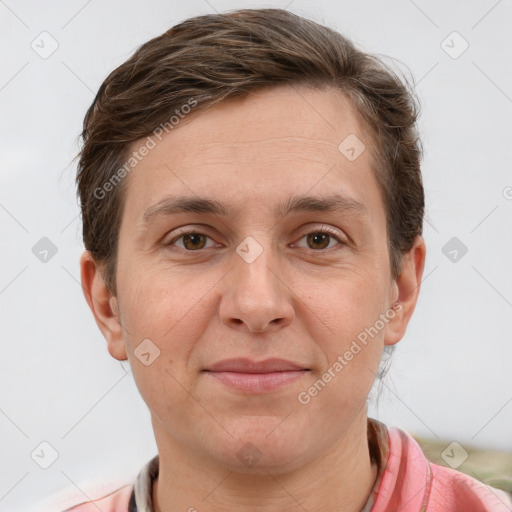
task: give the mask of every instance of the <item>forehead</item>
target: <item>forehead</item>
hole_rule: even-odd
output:
[[[332,89],[317,89],[290,87],[280,87],[256,92],[244,100],[225,102],[207,110],[184,117],[169,133],[164,135],[130,173],[125,206],[136,211],[133,218],[142,216],[147,208],[167,195],[208,196],[230,199],[242,208],[248,198],[263,199],[270,203],[274,198],[304,193],[314,188],[316,193],[327,192],[334,188],[362,202],[368,194],[368,187],[377,189],[370,165],[372,142],[364,125],[346,95]],[[359,153],[355,159],[345,152],[350,145]],[[130,150],[135,150],[141,144],[135,143]]]

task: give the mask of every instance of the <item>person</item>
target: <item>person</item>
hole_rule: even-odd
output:
[[[427,251],[423,236],[424,194],[420,166],[422,148],[416,124],[420,107],[406,79],[332,29],[281,9],[243,9],[188,19],[146,43],[105,79],[85,117],[77,176],[85,249],[80,261],[84,295],[114,359],[129,361],[138,390],[150,411],[158,453],[141,470],[136,480],[109,495],[74,505],[73,512],[280,511],[406,512],[411,511],[511,511],[512,501],[505,491],[494,489],[458,471],[428,462],[412,435],[368,417],[367,400],[386,352],[403,338],[418,298]]]

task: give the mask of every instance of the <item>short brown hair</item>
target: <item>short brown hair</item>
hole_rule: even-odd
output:
[[[420,167],[422,149],[416,127],[419,108],[412,88],[378,58],[360,50],[353,43],[336,31],[281,9],[242,9],[221,14],[205,15],[188,19],[142,45],[129,59],[109,74],[101,86],[85,117],[81,136],[83,144],[79,156],[77,182],[82,214],[84,244],[98,262],[104,264],[104,279],[111,291],[116,295],[116,267],[118,236],[123,211],[126,168],[130,148],[133,143],[153,133],[194,99],[194,115],[224,101],[244,98],[256,90],[284,85],[304,85],[316,88],[333,87],[344,92],[373,135],[372,164],[386,206],[388,246],[392,278],[399,276],[402,256],[411,249],[415,236],[423,234],[424,196]]]

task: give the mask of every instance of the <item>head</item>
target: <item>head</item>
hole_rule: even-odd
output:
[[[422,230],[424,199],[420,168],[421,148],[416,129],[417,109],[412,93],[393,71],[335,31],[279,9],[238,11],[189,19],[141,46],[135,54],[106,78],[85,117],[77,177],[86,250],[80,260],[84,293],[113,357],[130,360],[135,381],[150,410],[158,441],[168,437],[205,458],[235,468],[242,464],[236,454],[248,439],[261,450],[261,467],[302,464],[324,450],[366,414],[366,398],[375,379],[384,349],[395,345],[402,338],[416,303],[425,257]],[[213,377],[208,370],[221,360],[239,357],[260,361],[273,357],[291,361],[303,369],[298,379],[275,390],[258,393],[236,390]],[[293,412],[293,421],[281,421],[288,412]]]

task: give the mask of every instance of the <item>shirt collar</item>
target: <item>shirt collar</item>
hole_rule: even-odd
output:
[[[159,469],[159,458],[157,454],[141,469],[135,481],[129,504],[128,512],[154,512],[152,496],[152,489],[154,481],[158,475]]]

